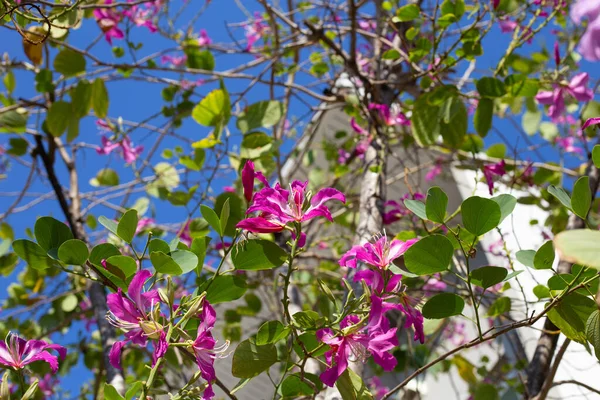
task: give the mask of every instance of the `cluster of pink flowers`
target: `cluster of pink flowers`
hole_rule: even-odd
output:
[[[484,177],[486,181],[489,190],[489,194],[493,196],[494,184],[494,175],[498,176],[502,176],[506,174],[506,170],[505,168],[506,164],[504,160],[499,162],[491,165],[484,165],[483,170]]]
[[[540,104],[549,105],[548,114],[553,122],[561,122],[566,110],[565,101],[565,95],[569,95],[579,102],[586,102],[592,100],[594,96],[593,91],[587,87],[589,79],[589,75],[586,73],[581,73],[574,76],[568,84],[555,84],[552,91],[541,91],[536,95],[536,99]]]
[[[579,43],[578,50],[585,59],[589,61],[600,61],[600,2],[593,0],[577,0],[572,6],[570,15],[572,20],[575,24],[580,25],[584,19],[588,19],[588,24],[584,34],[581,38]]]
[[[0,365],[17,370],[19,370],[32,363],[38,361],[42,361],[48,363],[51,369],[52,373],[57,373],[59,364],[57,356],[53,355],[47,350],[53,350],[57,352],[62,361],[66,356],[66,348],[56,344],[50,344],[42,340],[26,340],[13,333],[9,333],[4,342],[0,342]]]
[[[252,51],[254,44],[260,40],[269,30],[269,26],[260,15],[257,11],[254,16],[254,20],[248,23],[245,28],[246,44],[246,51]]]
[[[166,318],[162,313],[160,309],[161,300],[157,289],[145,291],[144,287],[153,274],[147,270],[140,270],[134,276],[130,284],[126,295],[119,289],[118,293],[112,293],[107,296],[107,303],[109,310],[108,320],[114,326],[124,331],[126,340],[114,342],[109,357],[111,364],[117,368],[121,368],[121,353],[124,346],[129,342],[145,348],[149,341],[153,342],[154,349],[152,358],[154,367],[157,360],[165,355],[169,347],[163,322]],[[215,379],[214,361],[226,350],[228,343],[223,346],[217,347],[211,332],[216,319],[214,310],[208,302],[204,300],[196,339],[191,345],[191,350],[195,357],[203,378],[207,381],[208,385],[203,394],[203,399],[209,399],[213,397],[212,383]]]
[[[289,190],[282,188],[278,183],[272,188],[260,172],[254,172],[254,165],[247,163],[242,174],[242,182],[246,199],[252,198],[251,204],[247,210],[247,214],[258,213],[256,217],[247,218],[238,223],[237,227],[255,233],[261,233],[280,232],[289,227],[289,223],[301,223],[317,217],[324,217],[333,222],[332,214],[325,203],[331,200],[335,200],[345,203],[345,196],[335,188],[324,188],[311,197],[307,187],[309,182],[294,181],[289,185]],[[259,179],[265,186],[252,197],[252,193],[255,179]]]
[[[393,274],[388,268],[392,262],[406,252],[409,247],[417,241],[416,239],[405,242],[395,239],[390,242],[385,235],[372,243],[354,246],[342,256],[339,262],[339,266],[356,269],[359,262],[365,264],[368,268],[357,271],[354,276],[355,281],[364,281],[371,289],[371,308],[367,322],[354,315],[349,315],[340,323],[340,331],[336,333],[329,328],[319,330],[316,335],[320,341],[329,345],[330,349],[326,354],[326,360],[329,366],[321,376],[321,380],[331,387],[347,367],[349,358],[354,358],[363,362],[370,356],[388,372],[396,366],[396,360],[390,351],[398,345],[395,328],[390,328],[388,319],[384,316],[386,312],[393,309],[401,311],[406,317],[406,327],[412,326],[415,331],[414,339],[424,343],[423,317],[415,307],[416,302],[402,290],[401,275]]]
[[[415,192],[411,197],[411,193],[406,193],[398,202],[394,200],[389,200],[384,203],[384,206],[386,210],[382,216],[384,225],[388,225],[400,220],[403,216],[410,215],[411,213],[404,204],[404,200],[410,199],[419,200],[424,200],[426,196],[419,192]]]
[[[122,12],[117,11],[116,8],[97,8],[93,10],[93,15],[97,23],[103,32],[108,43],[112,45],[112,39],[124,39],[124,34],[119,24],[124,18],[128,18],[132,22],[138,27],[145,26],[152,33],[156,32],[158,29],[153,20],[162,7],[163,0],[151,0],[141,5],[133,5],[128,7]],[[113,0],[104,0],[104,5],[108,5],[113,4]]]
[[[107,155],[118,149],[120,150],[124,160],[128,165],[136,161],[136,160],[143,151],[144,147],[140,145],[141,146],[134,147],[128,137],[124,137],[119,141],[114,142],[107,138],[108,137],[103,136],[101,140],[102,142],[102,146],[97,147],[96,152],[101,155]]]

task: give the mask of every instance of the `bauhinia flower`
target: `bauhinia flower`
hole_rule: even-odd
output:
[[[554,85],[553,91],[541,91],[536,95],[536,99],[540,104],[549,105],[548,114],[554,122],[559,122],[566,110],[565,103],[565,95],[568,94],[580,102],[586,102],[592,100],[594,96],[593,91],[587,87],[589,76],[587,73],[581,73],[574,76],[568,84],[560,84]]]
[[[18,370],[22,369],[27,365],[37,361],[43,361],[49,364],[52,373],[56,373],[59,365],[57,356],[51,354],[46,350],[55,350],[62,361],[66,356],[66,348],[56,344],[50,344],[42,340],[26,340],[13,333],[9,333],[4,342],[0,342],[0,365]]]
[[[127,164],[133,163],[139,156],[143,150],[143,146],[132,147],[131,141],[128,137],[124,137],[120,142],[113,142],[104,136],[103,135],[102,139],[102,146],[96,149],[97,153],[101,155],[108,155],[113,151],[120,148],[124,159]]]
[[[501,176],[506,174],[505,165],[505,161],[503,160],[498,163],[491,165],[485,165],[483,168],[483,172],[489,191],[490,196],[493,194],[494,184],[493,176],[496,175]]]
[[[170,64],[174,67],[179,67],[185,65],[185,64],[187,60],[187,56],[185,54],[180,56],[163,55],[161,58],[161,63],[164,64]]]
[[[579,43],[578,50],[585,59],[589,61],[600,61],[600,2],[593,0],[577,0],[572,6],[570,15],[573,22],[580,26],[584,18],[588,18],[588,24],[585,32],[582,36]]]
[[[105,35],[105,38],[108,43],[112,45],[112,39],[123,39],[124,35],[123,31],[117,26],[122,16],[115,9],[111,8],[96,8],[93,12],[94,18],[96,19],[97,23]],[[105,0],[103,4],[111,4],[113,0]]]
[[[242,169],[241,173],[241,177],[243,189],[244,196],[247,202],[251,202],[253,196],[255,179],[257,179],[267,187],[269,187],[268,182],[263,174],[259,171],[255,171],[255,167],[254,163],[250,160],[248,160]]]
[[[202,378],[206,380],[208,384],[207,388],[204,390],[202,399],[209,399],[215,396],[212,387],[212,382],[216,379],[216,375],[214,367],[214,362],[216,358],[224,358],[223,354],[229,346],[229,342],[225,342],[223,345],[216,347],[216,341],[211,332],[214,326],[216,319],[216,313],[212,306],[204,299],[201,321],[199,325],[196,338],[191,346],[191,350],[194,354],[198,366],[201,372]]]
[[[600,117],[593,117],[595,118],[590,118],[586,120],[581,129],[584,130],[590,126],[594,126],[600,124]]]
[[[561,148],[565,153],[570,153],[583,154],[583,149],[576,146],[575,145],[575,138],[571,136],[567,136],[569,137],[557,137],[556,142],[557,146]]]
[[[251,51],[255,43],[261,39],[268,29],[269,25],[265,23],[263,19],[257,11],[254,16],[254,20],[245,27],[245,35],[247,40],[246,49],[247,51]]]
[[[390,107],[384,104],[372,103],[368,105],[370,110],[377,110],[380,118],[387,126],[405,125],[406,126],[410,125],[410,120],[401,112],[391,112]]]
[[[120,369],[120,357],[122,349],[126,343],[130,341],[135,344],[145,347],[149,338],[158,342],[154,345],[153,363],[166,353],[167,346],[164,329],[160,322],[160,298],[157,289],[143,292],[144,284],[153,274],[147,270],[140,270],[134,276],[128,288],[127,297],[120,291],[107,295],[107,303],[109,310],[108,320],[112,325],[125,331],[126,340],[113,343],[109,356],[111,364]]]
[[[285,230],[288,223],[298,223],[307,221],[317,217],[324,217],[330,221],[333,221],[332,215],[325,203],[331,200],[335,200],[345,203],[345,195],[333,188],[324,188],[317,192],[314,196],[310,196],[310,192],[307,190],[308,182],[295,181],[290,184],[289,190],[284,189],[277,183],[274,188],[266,187],[255,194],[252,205],[247,209],[247,214],[258,212],[259,216],[245,219],[238,223],[236,227],[257,233],[279,232]]]
[[[200,32],[200,34],[198,40],[198,44],[200,47],[205,46],[207,46],[212,43],[212,41],[208,35],[206,31],[207,30],[202,29]]]
[[[349,315],[343,319],[340,325],[340,331],[336,333],[330,328],[321,329],[317,331],[317,340],[330,346],[330,350],[324,354],[329,367],[320,375],[320,380],[331,388],[347,368],[349,361],[365,362],[371,356],[386,371],[392,371],[397,362],[395,358],[390,351],[398,345],[395,328],[384,331],[378,328],[374,328],[369,325],[365,326],[357,315]]]
[[[345,253],[339,261],[339,265],[343,267],[356,268],[358,260],[359,261],[380,269],[387,269],[391,263],[405,253],[408,248],[418,241],[416,239],[412,239],[405,242],[394,238],[390,243],[386,235],[382,235],[374,244],[368,242],[363,245],[357,245],[352,247],[349,251]]]

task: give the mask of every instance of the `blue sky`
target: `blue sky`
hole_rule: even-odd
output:
[[[125,80],[107,83],[110,96],[109,116],[114,118],[121,116],[126,120],[135,121],[143,120],[162,107],[161,90],[165,86]],[[240,22],[246,17],[231,0],[218,0],[213,2],[195,24],[194,32],[204,28],[215,43],[227,43],[231,41],[225,26],[227,22]],[[98,157],[92,148],[79,151],[78,162],[81,188],[84,192],[94,189],[88,183],[99,169],[109,166],[118,171],[122,183],[133,178],[132,169],[124,167],[122,160],[116,157]],[[502,33],[495,27],[483,44],[485,55],[478,58],[476,70],[472,77],[477,77],[487,73],[494,67],[510,40],[510,35]],[[60,220],[64,219],[55,200],[48,200],[28,211],[12,216],[7,219],[14,229],[16,238],[25,237],[25,228],[32,228],[37,216],[52,215]],[[133,43],[141,42],[145,45],[138,55],[144,56],[165,48],[173,48],[173,42],[151,34],[144,28],[133,29]],[[27,175],[27,169],[12,162],[12,168],[8,171],[6,179],[0,181],[0,192],[12,192],[20,189]],[[69,36],[69,43],[77,47],[84,47],[101,32],[92,20],[86,20],[81,28]],[[17,34],[4,29],[0,43],[0,53],[8,53],[12,59],[23,59],[21,40]],[[188,215],[184,208],[177,208],[157,200],[153,203],[160,211],[157,222],[181,221]],[[34,95],[33,76],[30,72],[16,71],[16,97],[28,98]],[[177,130],[177,134],[195,141],[208,136],[210,130],[197,124],[190,118]],[[94,117],[88,117],[82,122],[79,139],[92,145],[99,144],[101,136],[96,128]],[[225,70],[249,61],[250,56],[216,56],[216,70]],[[141,128],[132,133],[131,137],[134,143],[145,145],[145,151],[151,149],[157,135]],[[109,45],[102,38],[91,52],[104,60],[118,62],[131,60],[128,56],[118,60],[114,58]],[[516,53],[527,54],[545,45],[552,45],[554,38],[549,32],[550,26],[544,34],[537,37],[532,45],[526,45]],[[76,368],[72,374],[78,374],[77,379],[63,379],[63,387],[75,390],[83,380],[91,376],[82,368]],[[496,117],[495,125],[509,141],[516,141],[513,124]],[[250,91],[245,100],[247,104],[268,98],[268,93],[264,87]],[[227,85],[230,92],[239,92],[248,86],[248,80],[229,80]],[[30,192],[46,193],[52,190],[48,184],[38,180],[30,187]],[[549,145],[539,149],[543,158],[556,159],[557,152]],[[165,141],[152,160],[155,163],[162,160],[160,155],[163,148],[173,148],[176,143]],[[13,201],[15,197],[0,196],[0,211],[6,210]],[[196,102],[216,84],[207,84],[196,91]],[[594,71],[593,64],[581,62],[582,69],[591,73],[595,80],[600,74]],[[493,132],[485,139],[487,144],[502,142],[498,135]],[[67,184],[66,170],[59,169],[59,179]],[[304,109],[292,108],[291,115],[299,116],[304,113]],[[4,286],[14,280],[15,273],[10,277],[0,279]],[[145,192],[139,192],[131,198],[130,205],[138,198],[144,196]],[[0,137],[0,144],[7,146],[9,135]],[[159,126],[165,121],[159,117],[150,123]],[[223,180],[217,180],[216,187],[230,183]],[[540,137],[531,137],[533,143],[541,143]],[[242,30],[238,28],[236,38],[243,38]],[[177,74],[162,74],[177,80]],[[530,153],[531,160],[538,160],[538,155]],[[31,201],[33,197],[26,197],[21,204]],[[71,340],[76,337],[71,332],[66,339]],[[124,42],[115,41],[115,45],[125,46]],[[198,2],[198,9],[204,3],[199,0],[191,0]],[[114,211],[103,210],[112,217]],[[462,74],[464,65],[459,68],[458,75]],[[520,140],[519,147],[523,147],[527,144]],[[101,208],[93,214],[97,216],[102,212]],[[30,157],[24,156],[28,162]],[[285,148],[290,149],[290,143]]]

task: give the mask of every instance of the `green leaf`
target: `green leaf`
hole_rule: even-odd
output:
[[[245,241],[236,245],[232,251],[232,262],[236,269],[241,270],[268,270],[279,267],[288,259],[288,253],[272,241],[260,239]]]
[[[499,400],[499,396],[498,389],[494,385],[486,383],[478,384],[473,396],[474,400]]]
[[[118,255],[114,255],[106,258],[106,263],[111,266],[113,266],[123,272],[124,277],[127,278],[134,275],[137,270],[137,262],[132,258],[128,256]]]
[[[94,111],[95,115],[99,118],[103,119],[108,115],[109,101],[108,92],[102,79],[98,78],[94,80],[92,86],[92,90],[91,105]]]
[[[208,222],[215,232],[221,236],[222,231],[219,217],[217,215],[213,209],[205,205],[200,206],[201,213],[204,219]]]
[[[71,101],[73,113],[76,118],[81,118],[86,116],[90,110],[92,94],[92,86],[87,80],[81,80],[77,85],[71,95],[72,103]]]
[[[463,201],[461,208],[462,219],[464,227],[470,232],[477,236],[480,236],[497,227],[501,219],[501,210],[499,205],[494,201],[476,196],[473,196]]]
[[[142,389],[143,385],[143,382],[139,381],[137,381],[130,385],[125,394],[125,400],[132,400],[137,393]]]
[[[220,211],[220,217],[219,217],[221,232],[220,230],[220,235],[223,236],[225,235],[225,229],[227,225],[230,214],[230,209],[229,198],[227,198],[223,204]]]
[[[368,388],[363,381],[361,377],[354,372],[349,368],[344,371],[344,372],[338,379],[336,382],[336,386],[343,400],[373,400],[373,397]]]
[[[52,103],[48,111],[46,121],[46,125],[48,130],[53,136],[57,137],[61,136],[68,127],[70,118],[72,113],[72,108],[70,103],[63,101],[59,101]]]
[[[38,270],[42,270],[50,267],[54,265],[53,260],[47,256],[46,251],[36,243],[25,239],[21,239],[13,242],[12,246],[15,253],[22,259],[32,268]]]
[[[404,203],[407,208],[420,218],[424,220],[428,220],[426,209],[426,205],[423,203],[417,200],[407,199],[408,200],[404,200]]]
[[[161,273],[173,275],[181,275],[183,272],[179,265],[173,258],[166,254],[160,251],[150,252],[150,260],[156,271]]]
[[[418,275],[427,275],[447,270],[450,264],[454,250],[452,243],[445,236],[439,235],[432,235],[421,239],[410,247],[404,255],[405,264],[408,271]]]
[[[534,287],[533,290],[534,296],[535,294],[538,299],[550,298],[551,294],[549,288],[543,285],[539,284]]]
[[[445,16],[451,14],[458,20],[461,18],[465,11],[465,7],[464,0],[445,0],[442,4],[441,11],[442,9],[442,15]]]
[[[474,126],[476,131],[480,137],[486,137],[488,133],[492,126],[494,106],[493,99],[483,98],[480,99],[475,112],[474,119]]]
[[[196,271],[198,275],[199,275],[203,267],[206,254],[209,242],[210,242],[210,238],[206,237],[198,237],[193,239],[190,249],[197,257],[198,261],[196,267]]]
[[[27,115],[14,110],[0,113],[0,133],[21,133],[25,132],[26,128],[27,120]]]
[[[409,4],[399,8],[396,12],[396,17],[399,22],[404,22],[411,21],[419,17],[420,12],[419,7],[415,4]]]
[[[506,145],[502,143],[497,143],[492,145],[486,150],[486,154],[490,157],[502,159],[506,157]]]
[[[427,219],[439,223],[444,223],[445,221],[446,210],[448,202],[448,198],[444,191],[435,185],[428,190],[427,195],[425,206]]]
[[[170,253],[170,248],[168,243],[161,239],[152,239],[149,244],[148,247],[148,253],[155,252],[153,251],[158,251],[162,252],[166,254]]]
[[[322,321],[322,317],[316,312],[311,310],[301,311],[295,313],[292,317],[294,325],[298,326],[303,330],[308,330],[316,328]]]
[[[552,241],[546,241],[535,254],[533,261],[533,267],[536,269],[551,269],[555,258],[555,252],[553,246]]]
[[[34,231],[35,237],[38,243],[45,251],[49,251],[52,249],[57,249],[66,241],[73,238],[73,234],[67,225],[51,217],[41,217],[35,222]]]
[[[66,264],[73,265],[84,265],[89,257],[89,251],[86,244],[82,241],[77,239],[70,239],[61,244],[58,250],[58,258]]]
[[[210,71],[214,70],[215,66],[215,60],[213,54],[208,50],[199,50],[197,46],[194,48],[191,46],[184,49],[187,57],[186,63],[187,67],[194,69],[199,69],[203,70]]]
[[[60,73],[67,77],[73,76],[81,72],[84,72],[86,67],[86,62],[85,57],[81,54],[70,49],[64,49],[59,52],[55,58],[53,65],[55,70]]]
[[[107,383],[104,383],[104,400],[125,400],[125,398],[121,396],[115,388],[111,385]]]
[[[501,213],[501,217],[499,223],[500,225],[504,220],[504,219],[510,215],[513,211],[517,203],[517,199],[513,196],[508,194],[502,194],[491,198],[491,200],[495,202],[499,205]]]
[[[269,369],[274,364],[279,361],[277,354],[277,349],[271,344],[259,346],[251,339],[247,339],[239,344],[234,352],[232,362],[232,375],[239,378],[251,378],[256,376]]]
[[[536,252],[535,250],[521,250],[516,252],[516,257],[519,262],[525,266],[533,268],[534,266],[534,260]]]
[[[240,131],[244,134],[258,128],[269,128],[277,124],[281,119],[283,115],[283,105],[278,101],[273,100],[271,101],[262,101],[249,106],[239,114],[236,125]]]
[[[586,330],[586,323],[593,312],[597,310],[595,302],[589,298],[576,293],[571,293],[563,298],[560,302],[547,313],[548,318],[556,325],[567,338],[583,344],[587,341]]]
[[[484,266],[470,272],[471,282],[475,285],[486,289],[504,281],[504,280],[508,274],[508,270],[502,267],[488,266]]]
[[[442,108],[442,115],[443,117],[440,124],[440,130],[444,143],[453,148],[459,148],[463,141],[468,129],[468,113],[463,101],[456,97],[452,97],[447,100]]]
[[[27,141],[25,139],[19,138],[10,138],[9,143],[11,147],[7,151],[8,154],[18,156],[22,156],[26,154],[29,145]]]
[[[572,207],[571,204],[571,200],[568,194],[561,188],[557,187],[553,185],[549,185],[548,189],[547,189],[549,193],[558,199],[563,205],[569,209],[573,208]]]
[[[183,274],[187,273],[197,268],[198,264],[198,259],[197,255],[193,252],[185,250],[176,250],[171,252],[171,257],[179,267]]]
[[[77,296],[73,294],[70,294],[64,297],[63,297],[60,304],[61,304],[61,309],[66,313],[72,312],[72,311],[76,309],[79,303]]]
[[[288,375],[281,384],[281,394],[285,399],[311,397],[314,393],[313,385],[318,391],[322,391],[323,385],[318,376],[308,373],[304,373],[304,378],[299,374]],[[313,386],[311,386],[307,381],[312,382]]]
[[[90,179],[90,184],[93,186],[115,186],[119,184],[119,176],[115,170],[109,168],[99,170],[95,178]]]
[[[572,209],[575,214],[581,218],[585,220],[587,216],[592,200],[592,195],[591,190],[589,184],[589,177],[583,176],[578,179],[574,185],[572,194],[571,199],[571,203]]]
[[[594,164],[596,168],[600,168],[600,145],[595,145],[592,151],[592,159]]]
[[[236,300],[240,298],[245,294],[247,287],[245,280],[241,276],[221,275],[213,279],[208,289],[205,289],[209,281],[200,286],[200,292],[207,290],[206,299],[212,304],[216,304]]]
[[[508,297],[500,297],[494,301],[488,310],[488,316],[493,317],[499,316],[508,313],[511,309],[511,299]]]
[[[399,51],[395,49],[389,49],[382,54],[381,58],[385,60],[395,60],[399,59],[401,55]]]
[[[98,222],[115,235],[117,235],[118,224],[116,221],[109,219],[108,218],[104,216],[100,216],[99,218],[98,216]]]
[[[282,339],[287,337],[291,331],[289,327],[285,327],[281,322],[277,321],[268,321],[263,324],[259,329],[256,336],[256,345],[262,345],[275,343]]]
[[[3,79],[3,82],[8,93],[11,94],[14,90],[16,86],[16,81],[13,73],[10,69],[5,75]]]
[[[596,357],[600,359],[600,310],[594,310],[587,319],[586,324],[586,338],[594,348]]]
[[[430,298],[423,307],[422,311],[423,317],[430,319],[440,319],[462,314],[465,305],[464,300],[459,296],[453,293],[440,293]]]
[[[429,104],[427,95],[421,95],[414,104],[412,117],[411,118],[411,127],[413,135],[416,141],[420,146],[424,147],[435,143],[440,134],[439,107],[436,107]]]
[[[229,203],[229,215],[225,224],[221,223],[221,227],[223,227],[223,236],[228,236],[233,237],[237,230],[236,226],[241,220],[246,218],[245,212],[246,208],[245,202],[235,193],[225,192],[216,197],[214,210],[218,215],[222,215],[225,203]]]
[[[476,86],[479,93],[482,97],[487,97],[492,98],[505,96],[506,90],[504,83],[498,79],[491,77],[483,77],[477,81]]]
[[[199,124],[204,126],[213,127],[227,123],[230,116],[230,107],[229,98],[224,90],[220,89],[217,89],[210,92],[199,104],[195,106],[192,112],[192,118]]]
[[[102,243],[92,248],[89,258],[89,262],[97,266],[102,267],[101,261],[107,259],[112,256],[121,255],[121,254],[117,247],[112,244],[108,243]]]
[[[130,209],[123,214],[120,219],[117,226],[117,235],[127,243],[131,243],[135,235],[136,230],[139,219],[138,220],[137,210],[133,209]]]
[[[600,232],[595,230],[583,229],[564,231],[558,234],[554,239],[554,243],[560,255],[560,258],[567,261],[580,264],[600,270],[600,240]]]

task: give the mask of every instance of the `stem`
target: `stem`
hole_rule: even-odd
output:
[[[154,366],[151,370],[148,378],[142,390],[142,394],[140,398],[144,399],[148,396],[148,392],[152,387],[153,383],[159,368],[162,363],[163,357],[159,357]],[[170,325],[165,338],[167,343],[169,343],[172,335],[173,329]]]
[[[17,373],[19,384],[19,388],[21,393],[21,397],[23,397],[26,391],[25,380],[24,376],[23,371],[22,369],[19,369],[16,371]]]
[[[462,251],[465,258],[465,262],[467,275],[466,281],[470,297],[473,304],[474,312],[475,310],[476,323],[478,331],[479,339],[481,340],[483,336],[479,314],[479,307],[476,300],[472,287],[470,274],[470,270],[469,255],[465,251],[459,236],[459,233],[454,233],[455,236],[460,246]],[[473,247],[471,244],[471,248]]]
[[[232,250],[234,246],[237,239],[238,239],[240,232],[239,234],[239,230],[234,237],[231,246],[230,246],[224,250],[224,254],[214,274],[212,279],[209,282],[205,290],[206,292],[208,289],[214,281],[217,276],[218,276],[221,269],[227,257]]]

